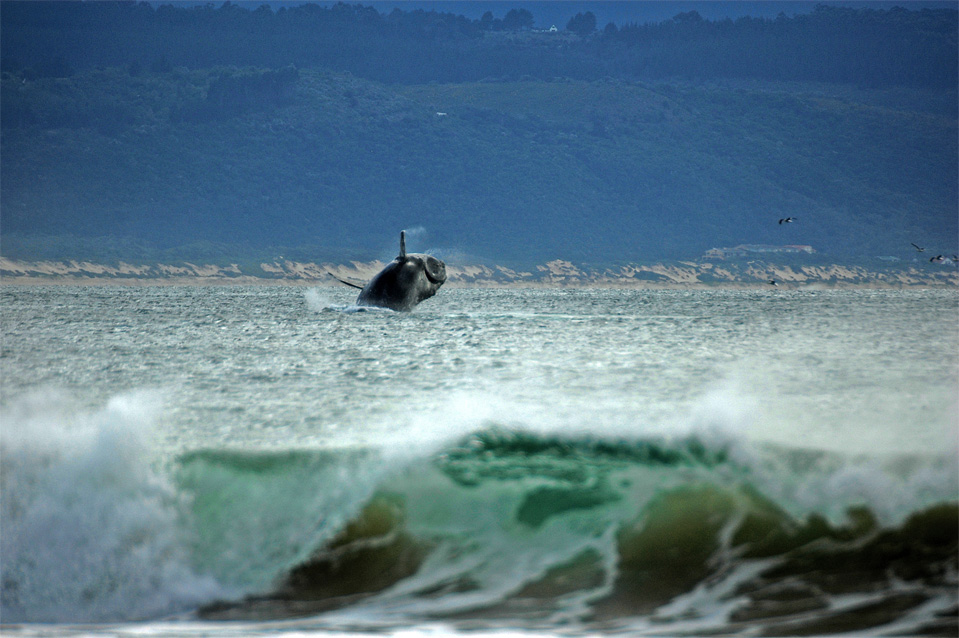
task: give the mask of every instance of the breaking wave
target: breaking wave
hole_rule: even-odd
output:
[[[811,634],[882,630],[893,633],[951,634],[956,630],[958,513],[956,460],[951,457],[851,458],[840,454],[751,444],[730,436],[623,436],[546,433],[488,422],[452,442],[436,441],[420,454],[380,447],[259,452],[213,449],[192,451],[158,464],[148,450],[154,403],[143,394],[118,397],[98,412],[53,409],[49,399],[22,402],[5,411],[2,445],[3,621],[104,621],[147,618],[186,612],[207,620],[311,617],[332,627],[399,626],[436,620],[471,627],[576,628],[644,633]]]
[[[576,623],[584,627],[665,633],[706,631],[780,633],[830,633],[904,624],[927,633],[955,627],[957,542],[959,511],[948,490],[955,482],[955,468],[946,460],[899,459],[885,467],[872,464],[857,471],[912,487],[911,508],[901,509],[902,502],[884,503],[878,490],[868,495],[844,479],[854,465],[833,454],[759,449],[748,463],[738,445],[699,438],[620,440],[535,434],[492,426],[381,482],[355,491],[370,494],[327,528],[330,534],[304,558],[278,571],[270,592],[205,607],[200,614],[207,618],[275,618],[325,614],[387,625],[434,619],[547,628]],[[223,471],[244,474],[255,486],[284,467],[294,468],[308,461],[278,454],[251,458],[210,452],[183,458],[183,468],[194,475]],[[838,499],[845,488],[844,512],[835,519],[810,503],[811,493]],[[330,467],[344,467],[342,459],[326,459]],[[790,494],[808,501],[782,503]]]
[[[49,622],[124,620],[156,617],[190,608],[215,596],[227,594],[212,578],[193,569],[183,524],[184,495],[162,474],[151,467],[150,439],[159,405],[158,396],[144,393],[117,396],[102,409],[84,413],[63,396],[41,393],[4,407],[0,438],[0,548],[2,617],[4,622],[34,621]]]

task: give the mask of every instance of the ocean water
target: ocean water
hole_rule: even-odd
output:
[[[353,290],[288,287],[91,287],[1,286],[2,352],[0,356],[0,617],[4,635],[315,635],[435,636],[444,635],[957,635],[959,507],[959,290],[444,290],[409,313],[356,309]]]

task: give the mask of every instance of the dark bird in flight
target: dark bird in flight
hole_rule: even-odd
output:
[[[931,262],[936,262],[936,263],[940,262],[944,260],[944,256],[942,255],[938,255],[928,260]]]
[[[777,286],[778,284],[777,280],[771,279],[768,283],[774,286]]]
[[[780,225],[784,223],[791,223],[797,218],[791,217],[787,217],[785,218],[779,219],[779,223]]]
[[[919,246],[914,243],[911,243],[912,246],[919,252],[924,252],[925,248]]]

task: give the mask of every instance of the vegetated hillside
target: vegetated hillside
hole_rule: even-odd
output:
[[[221,69],[131,73],[126,69],[95,70],[70,77],[30,80],[8,73],[3,79],[0,211],[3,253],[9,257],[235,259],[239,254],[333,260],[392,256],[398,229],[424,228],[427,232],[411,249],[436,249],[444,256],[522,264],[558,258],[596,264],[697,257],[710,248],[745,243],[808,244],[832,260],[910,254],[910,241],[952,253],[957,238],[957,118],[938,115],[956,94],[939,91],[856,90],[818,85],[753,83],[695,84],[561,80],[389,86],[326,70]],[[786,215],[798,218],[792,225],[777,224]]]
[[[251,11],[232,3],[152,6],[145,2],[19,2],[5,0],[0,33],[3,71],[22,71],[29,77],[62,77],[76,70],[115,66],[159,69],[177,65],[197,70],[217,65],[328,68],[387,83],[470,82],[489,77],[570,77],[589,81],[607,76],[644,80],[680,77],[842,82],[878,87],[903,86],[954,89],[959,68],[956,31],[959,14],[954,10],[858,9],[818,6],[812,12],[773,20],[747,17],[709,22],[692,10],[656,24],[597,24],[587,2],[568,2],[570,20],[560,33],[532,33],[535,16],[526,9],[512,9],[500,18],[488,12],[479,21],[448,13],[394,10],[387,14],[359,4],[286,5],[273,12],[266,4]]]
[[[261,7],[253,11],[234,5],[177,6],[127,2],[4,2],[0,31],[2,102],[0,106],[0,221],[5,255],[223,259],[241,252],[269,258],[299,249],[299,259],[367,258],[370,245],[391,252],[397,228],[426,228],[425,246],[477,258],[519,263],[556,258],[601,262],[693,257],[712,247],[749,243],[805,243],[834,258],[900,254],[912,241],[954,252],[957,233],[956,124],[957,12],[820,8],[791,18],[707,21],[691,11],[659,24],[597,27],[589,12],[575,15],[563,33],[533,33],[528,10],[474,20],[445,13],[394,10],[387,15],[359,5]],[[799,218],[788,227],[775,222],[786,215]]]

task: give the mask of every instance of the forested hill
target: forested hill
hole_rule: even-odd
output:
[[[819,6],[811,13],[771,20],[747,17],[708,22],[693,10],[658,24],[598,25],[591,11],[575,13],[561,33],[531,33],[535,18],[527,9],[513,10],[498,18],[488,12],[478,21],[451,14],[396,9],[386,15],[361,4],[293,5],[274,11],[266,4],[252,11],[227,2],[220,5],[154,7],[146,2],[3,2],[0,45],[5,71],[22,70],[32,77],[60,77],[92,67],[129,66],[134,69],[203,68],[221,65],[270,67],[322,67],[388,83],[471,82],[486,78],[561,77],[588,80],[610,77],[631,79],[694,78],[753,78],[782,81],[840,82],[872,87],[915,86],[954,89],[959,68],[957,57],[957,12],[953,10],[859,9]],[[588,3],[568,3],[572,7],[588,7]]]
[[[821,259],[913,258],[912,242],[952,255],[957,241],[956,11],[821,9],[795,18],[709,22],[688,13],[662,24],[589,28],[588,15],[569,23],[582,33],[532,33],[522,13],[478,20],[420,11],[387,14],[353,5],[248,10],[230,5],[184,8],[125,3],[2,3],[0,13],[3,74],[0,110],[0,249],[8,258],[234,260],[239,256],[320,260],[392,258],[397,230],[423,228],[411,250],[437,249],[441,256],[519,264],[561,259],[595,264],[697,257],[711,248],[748,244],[810,244]]]

